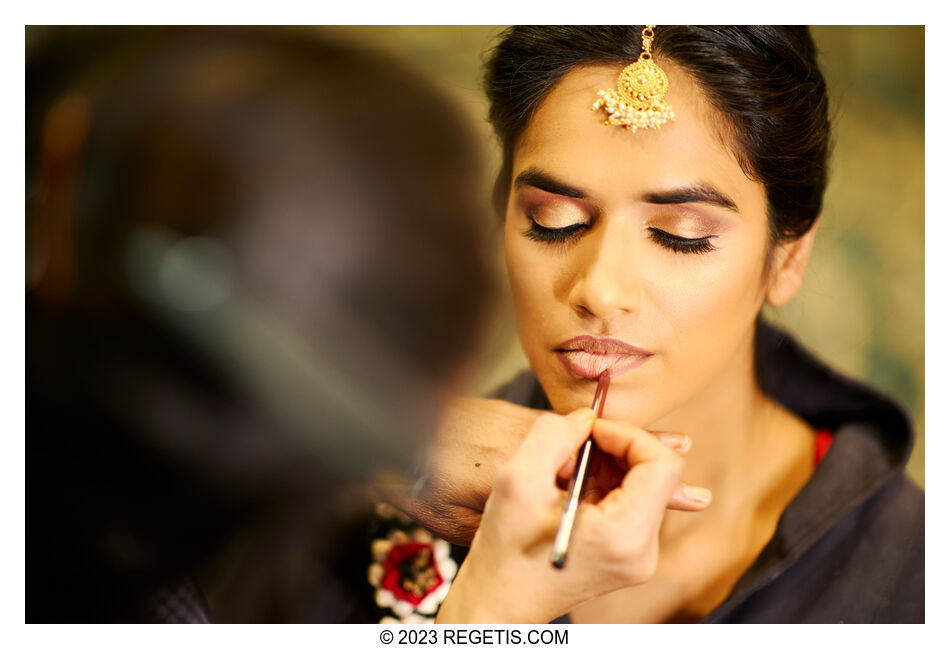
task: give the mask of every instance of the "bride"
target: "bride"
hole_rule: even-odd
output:
[[[909,419],[890,399],[839,375],[758,317],[763,304],[784,305],[801,284],[819,225],[827,176],[829,132],[827,89],[806,27],[615,27],[514,27],[503,34],[488,63],[485,84],[504,157],[494,196],[504,223],[506,259],[520,339],[532,369],[502,390],[502,400],[460,400],[442,430],[443,453],[436,454],[429,481],[409,509],[420,522],[455,541],[466,541],[477,526],[469,553],[439,614],[438,621],[545,622],[567,613],[573,622],[911,622],[923,620],[923,495],[902,473],[913,442]],[[550,567],[550,548],[565,497],[554,482],[571,474],[572,455],[590,430],[602,452],[563,572]],[[612,373],[603,418],[594,422],[589,407],[600,372]]]

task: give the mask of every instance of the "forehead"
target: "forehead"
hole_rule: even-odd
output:
[[[531,119],[514,152],[514,175],[526,168],[536,166],[564,181],[587,191],[594,200],[649,191],[702,183],[714,186],[730,195],[742,211],[764,207],[764,186],[747,178],[723,137],[725,121],[706,99],[699,85],[686,73],[671,63],[657,60],[669,77],[669,89],[665,99],[675,113],[675,119],[656,130],[639,130],[634,133],[621,127],[604,125],[605,113],[591,110],[599,90],[616,88],[617,77],[623,66],[587,66],[571,70],[549,93]]]

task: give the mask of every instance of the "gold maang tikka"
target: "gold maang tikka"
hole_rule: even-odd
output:
[[[645,128],[656,129],[675,117],[672,109],[663,99],[668,89],[669,82],[666,74],[653,60],[651,50],[655,25],[647,25],[642,32],[642,51],[638,60],[624,68],[618,77],[617,90],[602,90],[598,92],[598,98],[593,107],[593,111],[603,109],[608,115],[604,125],[617,125],[627,128],[632,132]]]

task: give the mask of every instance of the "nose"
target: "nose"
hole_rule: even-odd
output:
[[[572,309],[584,318],[608,319],[617,315],[635,311],[639,305],[641,288],[637,273],[633,250],[635,246],[619,223],[612,225],[601,220],[600,232],[591,232],[581,262],[581,267],[575,276],[569,299]]]

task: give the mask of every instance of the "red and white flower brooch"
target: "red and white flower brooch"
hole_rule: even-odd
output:
[[[412,524],[408,529],[394,529],[384,538],[374,539],[371,549],[373,561],[368,570],[368,580],[375,588],[375,599],[378,607],[391,610],[394,615],[382,617],[381,623],[431,623],[447,594],[458,567],[450,555],[450,544],[445,540],[433,537],[428,531]],[[397,518],[403,521],[409,521],[402,513],[387,505],[379,505],[376,512],[385,518]]]

